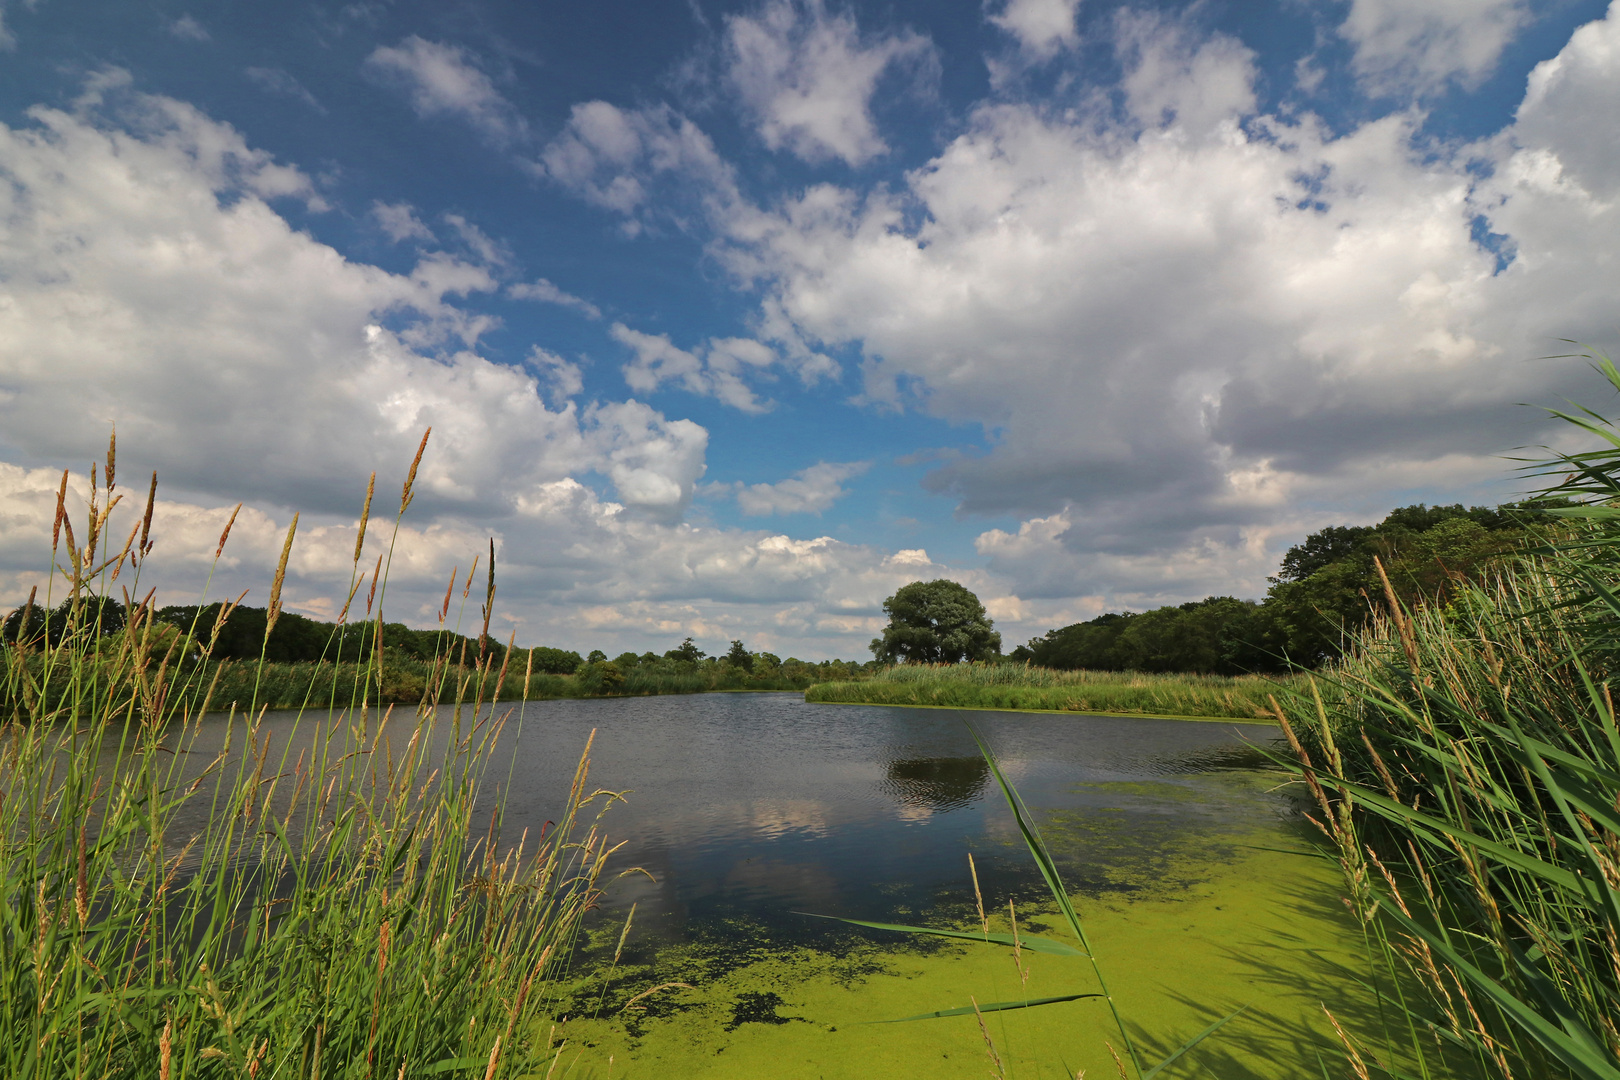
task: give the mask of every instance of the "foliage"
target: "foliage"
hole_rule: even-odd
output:
[[[1214,717],[1270,720],[1267,695],[1278,688],[1278,681],[1254,676],[1149,675],[1137,672],[1060,671],[1007,662],[976,664],[895,666],[857,681],[819,683],[806,690],[807,702],[1065,711],[1160,716]]]
[[[981,602],[972,592],[953,580],[908,583],[883,602],[883,609],[890,617],[881,637],[872,640],[870,647],[876,659],[884,663],[949,663],[985,660],[1000,654],[1001,640]]]
[[[1555,496],[1493,508],[1414,505],[1393,510],[1375,526],[1329,526],[1289,549],[1263,603],[1220,596],[1138,613],[1108,613],[1088,621],[1055,629],[1014,650],[1011,658],[1051,668],[1214,674],[1279,673],[1300,666],[1316,668],[1342,655],[1347,641],[1367,623],[1383,587],[1373,561],[1379,559],[1398,595],[1407,603],[1445,603],[1462,583],[1480,581],[1543,538],[1547,512],[1569,503],[1567,498]]]
[[[1387,1003],[1427,1076],[1437,1039],[1469,1050],[1479,1075],[1620,1079],[1620,734],[1610,687],[1615,672],[1612,629],[1620,619],[1619,549],[1620,430],[1599,415],[1555,412],[1605,441],[1602,450],[1558,457],[1531,470],[1560,477],[1550,496],[1584,500],[1548,507],[1567,526],[1548,549],[1482,581],[1453,581],[1446,604],[1408,605],[1393,588],[1383,591],[1384,609],[1356,636],[1352,650],[1324,679],[1336,695],[1289,701],[1292,766],[1316,805],[1318,822],[1337,850],[1352,905],[1392,978],[1413,976],[1426,992],[1422,1001],[1394,997]],[[1353,1068],[1395,1076],[1382,1048],[1346,1044]],[[1620,372],[1600,357],[1597,368],[1620,391]]]
[[[706,653],[695,645],[692,638],[686,637],[678,647],[663,654],[666,660],[690,664],[696,664],[705,657]]]
[[[724,659],[725,663],[735,668],[750,672],[754,670],[755,656],[747,650],[742,641],[733,639],[730,644],[731,648]]]

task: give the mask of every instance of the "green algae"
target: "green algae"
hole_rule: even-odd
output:
[[[1119,888],[1088,888],[1075,896],[1119,1004],[1148,1060],[1156,1060],[1218,1018],[1243,1005],[1248,1011],[1165,1075],[1280,1078],[1320,1072],[1317,1060],[1343,1060],[1322,1007],[1324,1002],[1351,1034],[1375,1046],[1384,1042],[1359,927],[1344,910],[1338,868],[1312,851],[1297,824],[1262,825],[1222,806],[1219,792],[1263,791],[1271,776],[1228,777],[1087,786],[1108,801],[1171,803],[1182,829],[1138,838],[1153,856]],[[990,1064],[979,1027],[971,1015],[899,1024],[874,1023],[960,1005],[1095,991],[1087,965],[1063,958],[1024,953],[1025,984],[1008,950],[873,932],[853,933],[833,947],[772,947],[761,933],[719,934],[664,947],[641,963],[618,968],[600,1009],[560,1025],[555,1036],[569,1043],[563,1062],[569,1076],[736,1078],[984,1077]],[[989,1015],[984,1020],[1009,1077],[1114,1076],[1106,1042],[1118,1040],[1104,1005],[1090,1000]],[[1048,813],[1042,825],[1055,849],[1095,849],[1098,826]],[[1057,937],[1061,931],[1049,908],[1019,908],[1020,928]],[[692,987],[667,989],[620,1010],[642,989],[672,980]],[[991,930],[1006,932],[1004,897],[985,897],[1002,911]]]

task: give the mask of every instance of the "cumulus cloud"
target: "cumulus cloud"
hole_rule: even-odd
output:
[[[819,514],[830,507],[845,494],[844,482],[867,471],[869,462],[844,463],[819,463],[798,472],[788,479],[771,484],[738,485],[736,497],[739,508],[745,515],[762,516],[777,514],[810,513]]]
[[[673,382],[692,393],[713,397],[741,411],[756,414],[768,411],[773,403],[760,400],[743,379],[744,372],[763,373],[778,360],[777,353],[756,340],[737,338],[713,339],[698,353],[677,348],[667,335],[649,335],[616,322],[610,330],[614,339],[634,350],[635,359],[623,369],[627,385],[640,393],[653,393],[665,382]]]
[[[512,514],[494,524],[498,588],[495,624],[502,636],[515,631],[518,641],[610,650],[668,648],[689,634],[712,649],[735,637],[784,655],[864,657],[866,643],[885,623],[880,600],[908,581],[952,572],[931,562],[922,550],[893,554],[827,537],[797,539],[775,532],[668,525],[604,500],[579,482],[566,478],[529,488]],[[344,514],[303,515],[292,551],[283,598],[289,609],[327,620],[340,614],[355,580],[391,549],[386,616],[420,626],[435,625],[451,574],[463,581],[473,558],[484,552],[492,532],[452,515],[422,524],[414,508],[396,538],[381,517],[373,517],[358,569],[353,557],[358,521]],[[154,551],[141,570],[140,591],[156,587],[158,604],[196,603],[211,577],[207,599],[232,598],[248,588],[247,604],[264,604],[291,514],[251,505],[242,508],[217,567],[213,556],[233,505],[160,496],[153,521]],[[49,596],[50,526],[60,471],[0,464],[0,611],[22,604],[32,586]],[[117,509],[108,528],[121,536],[140,515],[139,499]],[[82,516],[87,479],[75,472],[70,481],[69,511]],[[995,590],[986,577],[956,574],[988,596]],[[351,616],[363,616],[367,588],[363,587]],[[123,473],[139,465],[123,451]],[[398,480],[404,460],[389,473]],[[357,511],[363,485],[353,493]],[[131,581],[127,573],[110,592]]]
[[[626,485],[620,502],[656,515],[679,512],[702,465],[703,430],[644,409],[549,410],[532,375],[484,359],[469,346],[492,320],[454,304],[453,298],[496,288],[488,270],[439,253],[423,257],[409,275],[347,260],[288,224],[271,206],[272,198],[317,198],[303,173],[247,146],[237,132],[169,99],[133,94],[121,109],[137,117],[139,135],[101,114],[35,109],[29,127],[0,128],[0,170],[8,177],[0,237],[0,442],[10,455],[78,459],[116,422],[124,445],[186,490],[224,492],[256,476],[256,497],[318,509],[348,500],[354,476],[408,454],[424,426],[435,426],[437,452],[420,481],[428,500],[469,512],[508,509],[527,487],[594,470]]]
[[[179,17],[168,24],[168,30],[171,35],[179,39],[197,42],[206,42],[211,40],[211,36],[205,27],[191,15],[187,14]]]
[[[575,104],[565,127],[544,149],[533,168],[585,201],[626,216],[626,231],[634,235],[645,218],[670,220],[684,227],[714,216],[735,214],[743,206],[732,167],[720,157],[711,139],[687,118],[665,105],[627,111],[602,100]]]
[[[881,550],[829,539],[693,526],[681,518],[705,469],[708,432],[635,401],[574,405],[581,381],[578,365],[537,347],[526,371],[490,362],[457,342],[471,318],[451,298],[496,287],[486,268],[432,254],[406,275],[347,260],[279,217],[272,200],[314,198],[308,178],[248,146],[236,131],[164,98],[127,94],[120,79],[100,80],[108,111],[35,109],[27,126],[0,128],[0,171],[9,179],[0,200],[0,605],[11,606],[48,580],[48,536],[58,472],[28,462],[86,460],[117,423],[122,477],[159,471],[158,544],[142,585],[162,587],[161,603],[196,599],[232,503],[248,498],[214,581],[215,596],[252,587],[261,604],[292,506],[304,512],[289,574],[289,607],[330,619],[348,596],[357,510],[368,470],[379,470],[381,491],[396,490],[424,427],[433,427],[410,518],[397,546],[389,616],[431,626],[448,576],[496,537],[501,587],[497,624],[530,642],[664,648],[690,633],[716,645],[731,637],[801,655],[859,654],[882,620],[880,600],[906,579]],[[746,338],[709,344],[716,363],[748,364]],[[607,478],[611,500],[581,482],[592,473]],[[376,518],[364,562],[372,561],[384,534]],[[113,529],[126,529],[138,510],[125,505]],[[450,346],[424,353],[419,343],[436,335]],[[75,474],[78,508],[86,480]]]
[[[431,229],[418,218],[414,207],[407,203],[389,204],[377,200],[372,206],[370,213],[387,236],[396,243],[409,239],[432,241],[436,238]]]
[[[519,140],[526,132],[526,123],[478,65],[472,52],[458,45],[428,41],[414,34],[394,46],[379,46],[366,58],[366,68],[374,75],[403,89],[409,95],[413,108],[422,117],[450,116],[464,121],[496,145],[504,146]]]
[[[1068,521],[1053,543],[1104,557],[1066,588],[1131,576],[1127,556],[1147,571],[1185,557],[1201,569],[1175,586],[1196,595],[1199,575],[1218,586],[1214,560],[1185,554],[1211,544],[1250,567],[1248,594],[1263,586],[1262,558],[1243,555],[1272,526],[1303,527],[1295,507],[1386,499],[1401,475],[1415,488],[1477,485],[1506,471],[1496,453],[1539,437],[1521,403],[1579,392],[1580,364],[1530,361],[1570,337],[1608,346],[1620,269],[1589,254],[1616,246],[1620,142],[1599,116],[1620,89],[1620,15],[1612,11],[1537,70],[1514,125],[1482,144],[1441,148],[1419,138],[1414,115],[1393,113],[1336,136],[1310,115],[1286,118],[1256,113],[1253,56],[1237,42],[1156,17],[1127,15],[1118,23],[1125,114],[1003,102],[980,106],[963,132],[897,190],[817,185],[769,210],[716,219],[717,248],[744,286],[764,291],[763,311],[813,344],[860,347],[868,399],[980,425],[995,436],[989,452],[945,463],[926,484],[958,499],[962,511]],[[1024,577],[1036,566],[993,537],[983,552]]]
[[[506,294],[516,299],[531,300],[571,308],[580,312],[590,319],[596,320],[601,318],[601,310],[590,302],[563,290],[545,278],[540,278],[531,283],[514,283],[506,287]]]
[[[785,150],[813,163],[836,159],[857,166],[888,151],[871,111],[872,99],[884,74],[894,68],[920,68],[931,73],[937,63],[930,40],[910,30],[863,36],[852,13],[829,13],[822,0],[771,0],[752,14],[726,17],[727,76],[760,138],[773,150]]]
[[[1063,49],[1074,47],[1079,41],[1074,19],[1081,0],[1007,0],[997,11],[987,13],[988,21],[1015,39],[1024,53],[1036,60],[1049,58]]]
[[[583,389],[583,376],[581,366],[535,344],[530,350],[529,359],[530,365],[542,371],[548,383],[553,402],[560,408],[566,400],[580,394]]]
[[[244,70],[244,75],[267,92],[295,99],[323,114],[328,111],[301,82],[289,72],[278,68],[249,67]]]
[[[1493,71],[1502,51],[1533,18],[1528,0],[1354,0],[1338,33],[1354,47],[1353,67],[1364,88],[1376,95],[1432,91],[1453,80],[1466,87],[1476,85]]]

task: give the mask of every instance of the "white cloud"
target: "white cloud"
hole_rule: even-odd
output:
[[[1081,0],[1007,0],[998,11],[987,13],[987,20],[1016,39],[1022,51],[1033,59],[1045,59],[1066,48],[1073,48],[1079,41],[1074,19]]]
[[[698,219],[735,213],[741,204],[732,167],[721,158],[709,137],[688,119],[666,106],[627,111],[602,100],[573,105],[567,125],[544,149],[533,168],[586,201],[627,217],[626,229],[633,234],[647,217],[668,219],[683,227],[691,224],[694,210]]]
[[[191,15],[185,14],[169,23],[168,30],[171,35],[179,39],[197,42],[206,42],[211,40],[211,36],[205,27]]]
[[[384,509],[373,516],[360,565],[368,570],[381,552],[393,550],[385,607],[390,617],[420,626],[435,625],[450,572],[460,570],[451,623],[460,603],[459,584],[493,532],[497,550],[496,628],[502,637],[515,629],[519,644],[548,643],[576,649],[668,649],[690,634],[712,650],[733,637],[787,655],[866,657],[866,643],[884,624],[880,600],[920,574],[946,573],[918,551],[893,560],[877,550],[824,537],[800,540],[778,533],[664,524],[605,501],[571,478],[534,486],[492,531],[453,516],[422,524],[414,507],[396,540]],[[0,464],[0,613],[23,602],[34,585],[46,597],[50,526],[60,471]],[[232,505],[159,497],[153,524],[154,551],[141,573],[140,592],[156,586],[158,605],[198,602]],[[337,617],[350,588],[357,523],[352,515],[304,513],[292,551],[284,597],[289,609],[327,619]],[[242,509],[211,582],[210,600],[251,589],[245,603],[263,606],[291,515],[250,505]],[[122,503],[108,526],[121,540],[141,512],[141,497]],[[75,472],[70,481],[70,509],[82,519],[86,478]],[[121,445],[122,474],[141,467]],[[361,588],[354,613],[363,615],[367,589]],[[968,574],[965,580],[984,589],[985,578]],[[127,572],[110,590],[133,584]],[[380,481],[377,507],[387,507]],[[364,479],[352,499],[357,511]],[[397,480],[405,461],[389,471]]]
[[[414,207],[407,203],[388,204],[380,201],[373,202],[371,213],[387,236],[396,243],[409,239],[432,241],[436,238],[431,229],[417,217]]]
[[[648,335],[615,322],[610,332],[614,339],[634,350],[635,359],[623,369],[627,384],[635,391],[652,394],[665,382],[675,382],[688,392],[713,397],[741,411],[756,414],[768,411],[773,403],[759,400],[742,376],[748,372],[763,373],[779,359],[769,347],[750,339],[713,339],[701,349],[702,355],[675,347],[667,335]]]
[[[1231,124],[1255,108],[1253,53],[1235,39],[1219,34],[1199,40],[1185,24],[1163,16],[1125,11],[1117,19],[1118,48],[1126,69],[1122,85],[1128,111],[1139,123],[1151,129],[1173,126],[1199,135],[1223,123]]]
[[[736,497],[739,508],[745,515],[760,516],[775,514],[810,513],[819,514],[830,507],[845,494],[844,482],[867,471],[870,463],[864,462],[818,463],[774,484],[738,485]]]
[[[297,78],[285,70],[277,68],[249,67],[243,70],[245,76],[268,92],[295,99],[324,114],[327,110]]]
[[[530,487],[594,470],[623,484],[621,503],[657,516],[679,514],[702,467],[703,430],[637,406],[548,410],[531,375],[483,359],[468,347],[493,321],[451,303],[453,297],[495,288],[489,271],[442,254],[429,255],[407,276],[349,260],[288,225],[265,200],[272,196],[315,198],[304,175],[247,146],[235,131],[169,99],[134,94],[120,107],[138,118],[138,136],[99,115],[35,109],[30,127],[0,129],[0,166],[10,181],[0,196],[0,442],[9,454],[77,460],[117,421],[123,445],[186,490],[226,492],[254,475],[257,498],[318,508],[347,497],[354,475],[409,455],[423,427],[434,425],[436,453],[422,475],[424,495],[444,506],[501,513]]]
[[[590,319],[595,320],[600,319],[602,314],[599,308],[590,302],[563,290],[545,278],[540,278],[531,283],[514,283],[506,287],[507,294],[516,299],[530,300],[572,308],[580,312]]]
[[[535,344],[530,350],[529,363],[545,372],[550,388],[553,403],[561,408],[566,400],[580,394],[583,389],[583,377],[580,365],[566,360],[562,357]]]
[[[1490,74],[1507,44],[1533,19],[1527,0],[1354,0],[1338,33],[1354,46],[1353,68],[1367,92],[1383,95],[1436,90],[1451,80],[1471,88]]]
[[[932,42],[911,30],[863,36],[852,13],[828,13],[823,0],[769,0],[755,14],[726,17],[727,76],[757,132],[771,150],[787,150],[812,164],[836,158],[855,166],[888,152],[871,111],[872,99],[884,74],[894,68],[919,68],[931,74],[936,63]]]
[[[993,435],[990,451],[936,469],[927,486],[956,496],[963,511],[1071,520],[1055,544],[1092,555],[1062,587],[1071,591],[1161,573],[1178,558],[1197,569],[1143,595],[1258,582],[1265,558],[1234,555],[1235,579],[1198,551],[1240,552],[1304,507],[1389,499],[1395,477],[1410,477],[1407,489],[1481,483],[1508,471],[1492,454],[1539,438],[1535,415],[1515,404],[1580,393],[1580,364],[1527,361],[1556,350],[1560,337],[1610,345],[1620,265],[1591,254],[1620,246],[1620,138],[1602,116],[1620,93],[1620,15],[1612,11],[1536,72],[1515,125],[1479,146],[1443,148],[1419,139],[1416,115],[1387,115],[1336,137],[1314,118],[1255,115],[1253,56],[1229,37],[1195,37],[1180,23],[1129,15],[1119,22],[1127,116],[1002,102],[979,107],[965,131],[896,190],[816,185],[772,209],[717,217],[715,249],[747,288],[763,290],[762,317],[815,345],[862,349],[867,398],[980,425]],[[1479,225],[1501,234],[1506,267],[1473,237]],[[992,545],[997,566],[1033,568]]]
[[[521,139],[526,132],[526,122],[498,90],[488,75],[478,67],[470,51],[458,45],[432,42],[412,34],[395,46],[379,46],[366,58],[367,69],[407,90],[415,111],[422,117],[453,116],[465,121],[497,145],[505,146]]]
[[[503,267],[511,261],[511,256],[505,245],[493,239],[460,214],[444,214],[444,221],[450,225],[465,246],[486,266]]]

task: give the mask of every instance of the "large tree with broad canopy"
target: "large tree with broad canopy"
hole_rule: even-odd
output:
[[[881,637],[872,640],[870,647],[877,659],[887,663],[948,663],[989,659],[1000,655],[1001,639],[984,607],[975,594],[957,582],[941,579],[928,582],[915,582],[902,587],[882,604],[890,620]]]

